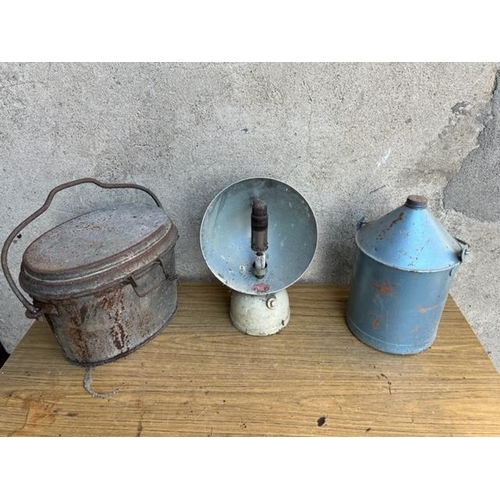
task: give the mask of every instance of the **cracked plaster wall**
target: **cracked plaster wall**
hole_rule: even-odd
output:
[[[498,192],[497,100],[494,93],[498,63],[294,64],[205,63],[201,64],[19,64],[0,64],[0,169],[3,193],[0,199],[0,238],[2,243],[13,228],[42,204],[49,190],[60,183],[86,176],[112,182],[137,182],[154,190],[179,228],[180,238],[176,247],[178,273],[183,280],[214,280],[204,263],[198,244],[199,225],[208,203],[225,186],[245,177],[266,176],[278,178],[298,189],[312,205],[319,223],[318,252],[303,280],[348,283],[353,256],[355,223],[362,215],[375,219],[403,203],[409,193],[427,195],[431,209],[453,235],[470,242],[472,251],[453,284],[451,292],[496,365],[500,369],[500,347],[496,306],[500,298],[500,286],[494,278],[500,253],[498,206],[486,203]],[[25,231],[12,248],[9,262],[16,276],[22,253],[31,240],[55,224],[93,208],[141,198],[138,193],[102,193],[95,187],[80,187],[58,195],[50,211]],[[11,353],[29,326],[22,308],[0,275],[0,340]]]

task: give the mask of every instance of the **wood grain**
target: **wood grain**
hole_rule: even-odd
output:
[[[93,398],[83,388],[84,369],[66,361],[45,321],[35,323],[0,371],[0,435],[5,436],[469,436],[500,436],[500,377],[453,300],[448,299],[435,344],[423,353],[411,356],[397,356],[379,352],[359,342],[346,327],[344,317],[348,289],[327,285],[298,284],[289,289],[292,313],[289,325],[278,335],[262,338],[245,335],[231,327],[228,315],[229,290],[218,284],[184,284],[180,285],[179,310],[164,331],[137,351],[122,359],[94,369],[92,390],[103,392],[119,390],[115,397]]]

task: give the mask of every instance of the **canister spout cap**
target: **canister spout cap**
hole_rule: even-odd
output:
[[[410,208],[417,209],[423,209],[427,208],[427,206],[428,202],[426,197],[418,195],[409,195],[406,201],[405,205]]]

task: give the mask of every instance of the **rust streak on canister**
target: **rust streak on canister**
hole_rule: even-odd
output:
[[[372,287],[374,288],[382,294],[385,295],[392,295],[394,290],[395,285],[390,283],[378,282],[372,282]]]

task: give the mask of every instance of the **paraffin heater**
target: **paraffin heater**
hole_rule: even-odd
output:
[[[200,244],[205,261],[214,275],[231,290],[230,317],[233,325],[239,330],[250,335],[263,336],[274,334],[280,331],[287,325],[290,318],[290,309],[287,288],[299,279],[307,269],[313,259],[317,244],[317,226],[314,214],[305,199],[294,189],[285,183],[269,178],[250,178],[235,183],[222,190],[212,201],[205,212],[200,231]]]

